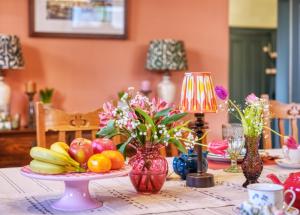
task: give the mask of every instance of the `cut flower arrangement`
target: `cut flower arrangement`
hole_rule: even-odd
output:
[[[168,170],[168,164],[165,158],[160,155],[159,148],[163,146],[167,146],[172,143],[181,152],[186,153],[186,148],[191,148],[201,140],[195,136],[193,131],[188,128],[189,121],[181,121],[187,114],[182,112],[177,108],[159,99],[150,99],[137,92],[131,87],[127,91],[119,94],[119,100],[116,105],[108,102],[103,105],[103,111],[99,114],[100,122],[100,129],[97,135],[101,137],[111,138],[120,134],[125,141],[117,146],[124,155],[128,144],[137,150],[136,155],[130,158],[129,163],[133,168],[129,174],[132,183],[137,191],[141,193],[156,193],[160,191],[165,181]]]
[[[103,111],[99,114],[100,122],[100,129],[97,135],[101,137],[111,138],[118,135],[125,137],[126,141],[118,145],[120,152],[125,153],[125,148],[129,144],[135,148],[159,146],[165,145],[166,146],[170,143],[175,145],[180,152],[187,152],[185,147],[189,148],[192,147],[200,139],[196,139],[193,131],[188,128],[189,121],[181,122],[180,120],[187,115],[174,106],[172,106],[166,102],[155,98],[151,100],[133,89],[129,87],[128,91],[119,94],[119,100],[115,106],[111,102],[106,102],[103,106]]]
[[[221,86],[216,86],[215,91],[219,99],[225,101],[225,106],[227,106],[227,110],[241,122],[243,128],[245,139],[246,154],[244,158],[241,166],[242,166],[243,173],[246,178],[246,182],[242,185],[245,187],[250,184],[254,183],[258,183],[258,179],[262,171],[263,167],[263,162],[258,152],[259,142],[260,144],[260,138],[264,129],[268,129],[279,136],[283,136],[277,132],[270,128],[264,125],[263,119],[263,115],[264,107],[265,103],[263,99],[258,98],[255,94],[252,93],[246,97],[245,101],[245,105],[243,109],[238,105],[234,102],[228,98],[228,93],[226,89]],[[294,148],[298,147],[296,142],[293,137],[284,136],[286,142],[287,148]]]

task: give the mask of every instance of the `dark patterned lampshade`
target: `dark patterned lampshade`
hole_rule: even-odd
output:
[[[168,70],[180,71],[189,69],[188,68],[187,59],[183,41],[180,41],[172,39],[163,39],[159,40],[152,40],[150,43],[147,56],[146,68],[149,70],[165,71]]]
[[[17,36],[0,34],[0,70],[7,69],[18,69],[23,67],[24,66],[24,62],[21,47],[20,41],[18,37]]]

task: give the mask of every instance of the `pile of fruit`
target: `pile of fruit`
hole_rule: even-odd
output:
[[[117,150],[115,145],[110,139],[100,138],[91,141],[87,139],[83,138],[76,138],[71,142],[70,146],[63,142],[57,142],[52,144],[49,149],[44,148],[40,147],[33,147],[30,152],[30,156],[34,159],[30,163],[30,168],[33,172],[43,174],[60,174],[72,172],[84,172],[89,171],[97,173],[103,173],[108,172],[111,170],[117,170],[123,168],[125,163],[123,155]]]

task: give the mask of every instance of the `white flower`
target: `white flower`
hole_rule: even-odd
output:
[[[183,136],[182,135],[181,131],[179,131],[175,133],[175,136],[179,137]]]

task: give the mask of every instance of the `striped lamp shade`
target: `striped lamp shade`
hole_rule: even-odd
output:
[[[217,104],[216,99],[213,82],[212,81],[210,72],[189,72],[185,74],[184,79],[182,84],[181,99],[181,109],[185,112],[196,113],[200,113],[217,112]]]

